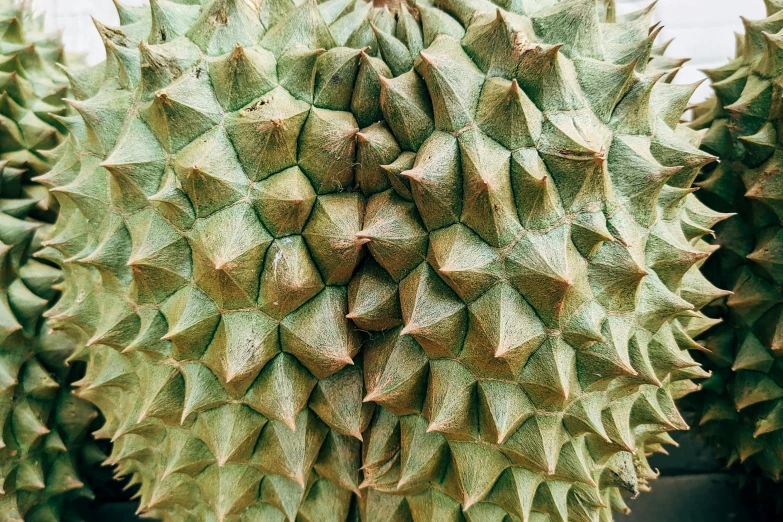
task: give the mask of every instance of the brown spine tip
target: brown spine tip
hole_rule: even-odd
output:
[[[521,89],[518,82],[516,78],[514,78],[511,83],[510,89],[509,90],[510,94],[514,96],[518,96],[520,94],[521,90]]]
[[[381,9],[383,8],[387,8],[391,11],[399,11],[401,8],[402,0],[373,0],[373,7]]]

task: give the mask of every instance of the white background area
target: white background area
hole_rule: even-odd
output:
[[[665,26],[659,39],[665,40],[675,38],[667,54],[671,56],[692,58],[679,75],[677,81],[683,83],[692,83],[705,77],[699,69],[718,67],[734,56],[735,32],[744,32],[740,16],[750,19],[759,19],[765,16],[764,0],[658,0],[655,17]],[[118,23],[112,0],[33,0],[34,9],[45,14],[49,27],[62,30],[65,44],[69,51],[86,53],[91,64],[101,61],[104,56],[104,50],[100,39],[92,23],[91,16],[105,24],[114,25]],[[617,0],[619,12],[628,12],[643,8],[649,4],[650,0]],[[710,95],[710,88],[705,83],[696,93],[694,102]],[[126,5],[142,5],[146,0],[122,0]]]

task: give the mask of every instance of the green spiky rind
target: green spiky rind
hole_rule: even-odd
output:
[[[11,0],[4,0],[0,5],[0,22],[2,26],[2,39],[0,43],[0,54],[4,63],[0,80],[3,89],[0,98],[0,135],[2,139],[2,150],[0,160],[8,161],[10,166],[28,171],[28,178],[46,172],[52,163],[45,153],[59,145],[67,129],[60,119],[68,114],[67,105],[64,100],[68,93],[68,79],[61,68],[65,63],[64,50],[57,36],[44,31],[42,18],[33,17],[29,5],[18,6]]]
[[[31,181],[33,177],[45,173],[60,155],[59,149],[52,151],[63,139],[68,111],[63,100],[69,89],[67,78],[58,66],[64,63],[62,45],[57,37],[44,32],[42,20],[32,17],[29,4],[17,5],[9,0],[0,1],[0,59],[2,63],[0,105],[0,260],[2,267],[0,282],[0,521],[79,520],[80,501],[94,497],[81,472],[88,466],[99,464],[103,457],[94,445],[84,444],[84,438],[97,413],[92,405],[72,394],[70,385],[77,370],[66,363],[76,346],[70,337],[54,331],[43,317],[58,295],[63,276],[51,261],[37,257],[56,215],[56,204],[44,187]]]
[[[713,81],[716,96],[698,108],[693,126],[705,133],[703,149],[722,158],[721,163],[707,170],[698,184],[700,199],[716,209],[735,215],[718,226],[711,248],[721,247],[705,267],[705,273],[712,282],[734,292],[712,310],[715,316],[724,318],[723,324],[709,331],[701,342],[707,350],[702,357],[713,374],[703,385],[703,391],[692,398],[697,413],[698,431],[727,463],[779,480],[783,471],[783,394],[783,318],[780,313],[783,308],[783,273],[779,270],[782,210],[780,204],[783,154],[778,134],[782,120],[780,98],[783,91],[782,45],[783,16],[779,2],[768,1],[768,18],[758,21],[744,21],[746,34],[738,39],[737,58],[725,66],[707,72]]]
[[[50,315],[57,327],[76,337],[89,367],[78,394],[99,406],[107,421],[97,434],[115,441],[109,463],[138,486],[142,511],[166,520],[501,520],[505,517],[545,522],[611,520],[613,511],[625,511],[621,490],[637,493],[655,476],[645,458],[671,440],[665,432],[685,427],[671,400],[690,391],[689,378],[705,376],[685,350],[694,343],[677,319],[695,320],[704,295],[715,291],[697,273],[706,253],[698,240],[709,228],[693,225],[685,209],[692,178],[713,157],[698,151],[699,136],[678,124],[691,89],[670,85],[677,62],[655,57],[648,10],[616,20],[611,1],[523,2],[499,8],[489,2],[375,6],[361,2],[251,3],[232,0],[177,2],[157,0],[149,13],[122,9],[120,29],[99,26],[110,58],[91,74],[73,79],[81,117],[59,166],[46,177],[63,209],[49,248],[65,273],[64,296]],[[377,331],[360,354],[358,330]]]
[[[478,68],[462,60],[460,48],[443,37],[419,55],[415,66],[432,98],[435,133],[421,145],[412,166],[388,168],[396,198],[381,192],[369,198],[363,233],[373,257],[389,274],[380,277],[376,264],[356,277],[352,317],[362,328],[387,330],[367,345],[363,353],[367,400],[378,404],[365,444],[363,514],[373,521],[389,509],[402,519],[493,520],[509,516],[525,520],[610,520],[612,510],[625,511],[619,491],[645,490],[653,474],[644,458],[671,440],[665,431],[686,427],[671,401],[696,389],[689,378],[705,375],[685,350],[695,344],[678,319],[697,322],[699,307],[724,294],[704,281],[697,268],[708,254],[699,240],[710,227],[695,227],[687,209],[694,204],[688,190],[700,166],[715,159],[696,150],[700,138],[677,124],[695,85],[681,88],[664,82],[674,74],[664,59],[647,60],[642,41],[648,34],[643,12],[637,41],[625,34],[621,52],[609,26],[599,27],[580,43],[570,40],[557,54],[514,33],[512,16],[495,15],[490,5],[482,15],[464,15],[473,8],[454,2],[443,7],[469,23],[461,46]],[[587,2],[575,2],[530,16],[540,36],[558,15],[579,20],[578,27],[588,27],[596,13]],[[520,54],[535,64],[535,55],[559,74],[536,82],[503,53],[504,39],[528,45]],[[655,186],[651,195],[636,197],[629,174],[641,149],[660,170],[644,182]],[[607,188],[585,197],[591,174],[605,180]],[[614,269],[609,289],[598,283],[606,266]],[[387,304],[397,281],[400,308]],[[569,136],[562,123],[570,117],[579,131]],[[429,231],[429,246],[418,247],[423,230]],[[641,54],[621,54],[628,62],[610,60],[631,48]],[[550,43],[564,43],[556,25]],[[577,76],[567,69],[564,53],[574,62]],[[420,220],[408,218],[411,199]],[[471,82],[484,83],[478,95]],[[400,119],[416,123],[416,113]],[[634,261],[619,268],[620,257]],[[527,97],[511,104],[521,90]],[[477,106],[475,119],[465,115]],[[582,92],[571,92],[579,82]]]

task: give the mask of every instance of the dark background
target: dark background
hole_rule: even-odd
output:
[[[765,522],[775,520],[758,512],[760,506],[752,505],[755,501],[746,493],[742,493],[735,477],[727,473],[704,446],[689,433],[678,433],[673,435],[680,445],[668,448],[669,455],[655,455],[650,460],[651,467],[660,471],[661,476],[651,483],[652,491],[641,494],[637,499],[626,501],[633,512],[628,516],[616,515],[617,522]]]

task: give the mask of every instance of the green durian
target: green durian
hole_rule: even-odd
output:
[[[700,276],[698,266],[708,254],[698,239],[710,230],[690,227],[686,208],[698,169],[716,158],[699,150],[700,135],[679,123],[693,88],[669,84],[680,62],[662,57],[650,28],[651,9],[617,18],[612,1],[554,0],[420,2],[187,0],[153,0],[148,8],[120,8],[120,28],[99,27],[109,59],[88,74],[73,75],[74,105],[84,121],[73,126],[66,153],[53,172],[41,178],[57,197],[62,210],[48,247],[60,255],[65,279],[63,296],[51,315],[57,329],[73,337],[88,368],[78,395],[96,404],[107,421],[95,435],[114,441],[109,463],[137,489],[141,513],[167,521],[511,521],[612,521],[612,511],[627,511],[621,493],[637,494],[655,476],[645,458],[672,440],[666,432],[687,427],[672,402],[695,388],[690,379],[707,376],[687,352],[694,343],[681,322],[695,320],[706,298],[723,295]]]
[[[779,2],[767,2],[769,18],[758,21],[745,21],[745,36],[738,38],[737,58],[724,66],[707,72],[714,85],[715,96],[699,108],[692,127],[704,131],[703,150],[720,157],[721,163],[707,170],[697,184],[701,189],[697,194],[703,202],[731,217],[716,227],[716,238],[710,242],[710,249],[719,249],[704,267],[706,276],[715,284],[731,290],[732,294],[711,309],[711,316],[724,319],[723,323],[709,330],[700,342],[704,349],[703,359],[712,376],[702,384],[703,391],[691,398],[698,415],[698,431],[727,463],[779,480],[783,471],[783,318],[783,274],[780,270],[783,208],[780,203],[783,192],[783,149],[778,135],[783,117],[780,98],[783,91],[783,15]],[[709,227],[719,215],[694,207],[697,227]]]
[[[31,179],[48,171],[59,156],[59,150],[53,150],[63,140],[69,115],[64,98],[69,90],[67,77],[58,67],[64,63],[63,48],[58,38],[44,31],[42,20],[32,17],[29,4],[2,0],[0,4],[0,165],[0,362],[0,519],[4,522],[19,521],[80,520],[79,507],[94,494],[83,481],[80,469],[99,464],[104,457],[93,445],[83,443],[90,425],[99,415],[90,403],[73,395],[70,386],[79,370],[66,361],[76,348],[73,338],[53,330],[45,318],[48,309],[56,299],[63,280],[61,272],[42,250],[42,243],[56,217],[57,205],[45,187]]]

